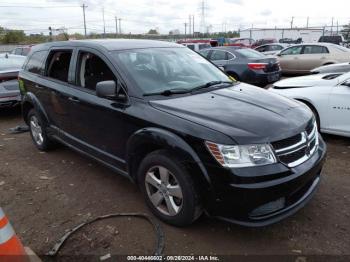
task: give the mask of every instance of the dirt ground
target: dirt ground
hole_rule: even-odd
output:
[[[0,205],[10,219],[17,233],[25,245],[30,247],[39,255],[44,255],[67,230],[89,218],[116,212],[143,212],[151,215],[135,185],[101,165],[63,146],[48,153],[39,152],[34,146],[28,133],[14,135],[8,133],[10,128],[22,123],[20,110],[0,110]],[[263,228],[254,229],[241,227],[203,217],[192,226],[185,228],[177,228],[161,223],[165,233],[165,255],[184,255],[196,254],[237,255],[335,255],[341,257],[350,254],[350,139],[334,136],[324,136],[328,146],[328,158],[323,173],[321,184],[315,196],[307,206],[291,217],[277,224]],[[133,218],[117,218],[99,222],[86,228],[73,237],[62,250],[60,254],[93,254],[101,256],[109,253],[116,254],[130,254],[151,255],[154,249],[155,237],[151,226],[144,220]]]

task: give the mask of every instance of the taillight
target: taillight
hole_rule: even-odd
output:
[[[262,70],[266,69],[266,68],[268,64],[266,63],[248,63],[248,67],[253,70]]]

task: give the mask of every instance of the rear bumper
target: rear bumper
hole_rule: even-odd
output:
[[[244,78],[242,81],[251,84],[261,86],[265,86],[265,85],[273,83],[279,80],[280,80],[282,73],[281,71],[277,71],[268,73],[262,72],[250,71]]]
[[[326,146],[321,138],[319,148],[309,160],[297,167],[282,171],[281,173],[271,174],[278,179],[264,181],[253,183],[242,183],[217,186],[214,190],[216,192],[212,198],[207,210],[208,215],[232,223],[252,227],[260,227],[275,223],[293,214],[308,203],[316,191],[320,181],[320,177],[326,154]],[[254,171],[250,168],[251,173],[259,174],[259,167]]]
[[[12,107],[20,104],[21,100],[21,96],[19,90],[11,91],[6,91],[0,90],[0,108],[3,107]]]

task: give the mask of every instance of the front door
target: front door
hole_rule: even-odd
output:
[[[301,54],[302,46],[294,46],[284,50],[279,54],[278,59],[279,62],[283,72],[290,73],[295,73],[299,71],[300,59]]]
[[[70,109],[72,116],[72,132],[68,136],[78,147],[89,153],[122,170],[125,170],[125,154],[126,140],[124,136],[125,123],[124,114],[125,104],[96,96],[96,84],[102,81],[113,80],[117,83],[117,78],[112,65],[103,55],[88,49],[80,49],[77,53],[76,59],[75,80],[75,84],[72,88],[72,94],[70,102]]]
[[[339,85],[335,86],[332,91],[330,97],[330,113],[331,111],[330,120],[330,129],[337,132],[346,133],[350,136],[350,78],[348,80]]]

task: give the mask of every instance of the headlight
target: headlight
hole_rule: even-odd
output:
[[[276,158],[270,145],[268,144],[242,145],[238,145],[234,146],[217,144],[207,141],[206,145],[208,149],[213,156],[222,166],[232,168],[259,166],[271,164],[276,163]]]

